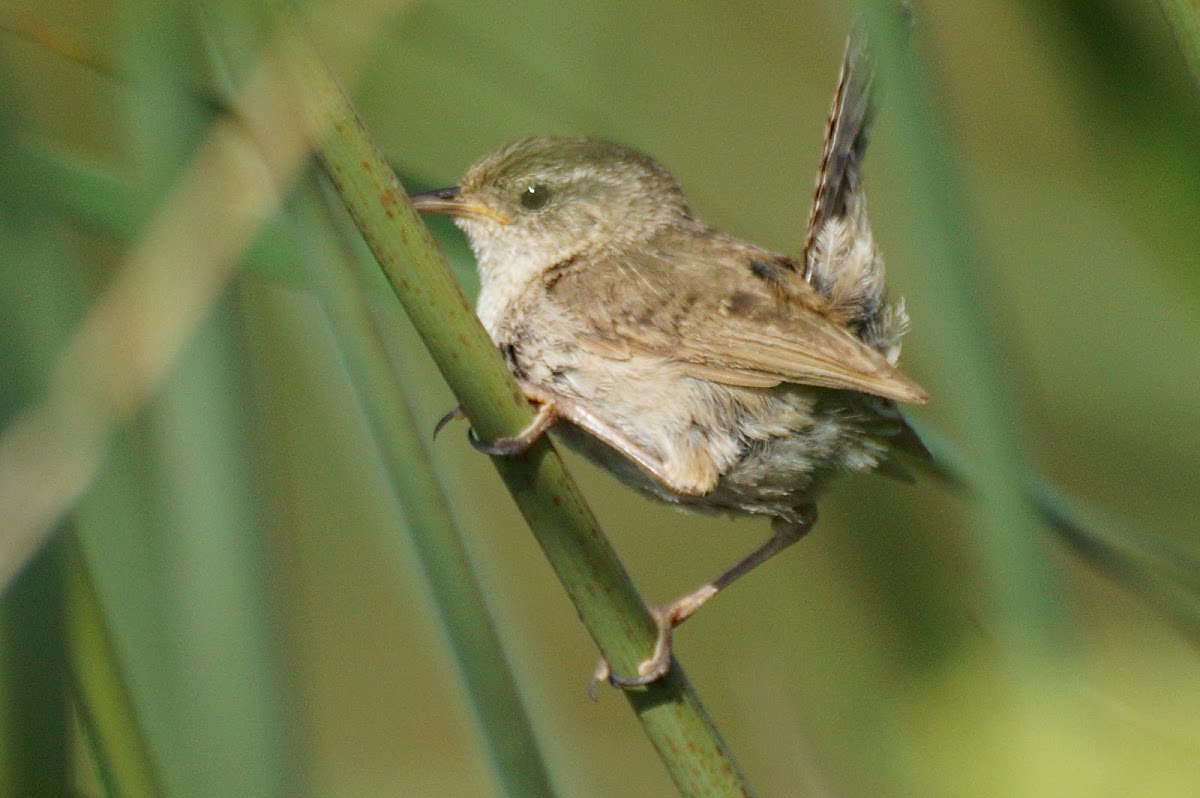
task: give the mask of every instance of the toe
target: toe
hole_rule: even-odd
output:
[[[498,437],[491,444],[480,441],[472,429],[468,429],[468,439],[472,447],[481,452],[495,457],[513,457],[525,453],[537,439],[527,440],[518,437]]]

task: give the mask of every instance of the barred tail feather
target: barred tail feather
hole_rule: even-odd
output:
[[[894,366],[899,356],[900,340],[909,323],[902,302],[889,306],[885,298],[885,270],[871,233],[860,171],[868,142],[873,114],[872,91],[874,75],[866,44],[865,29],[860,21],[850,33],[829,120],[805,246],[805,278],[828,300],[831,312],[844,320],[865,342],[882,352]]]

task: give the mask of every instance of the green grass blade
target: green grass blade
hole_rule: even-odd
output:
[[[1133,529],[1130,525],[1068,497],[1056,486],[1044,478],[1029,473],[1024,482],[1028,501],[1038,512],[1044,525],[1085,562],[1156,609],[1194,641],[1200,641],[1200,555],[1161,536]],[[972,495],[978,490],[979,472],[976,466],[958,449],[927,425],[913,424],[935,459],[922,465],[924,469],[957,491]]]
[[[424,444],[413,420],[398,377],[389,362],[380,333],[371,316],[362,266],[352,262],[349,246],[335,246],[339,235],[310,180],[301,186],[295,222],[313,286],[318,293],[361,400],[422,567],[493,770],[505,793],[513,798],[535,798],[555,795],[547,770],[481,588]]]
[[[104,169],[66,153],[35,145],[18,145],[26,172],[36,177],[31,188],[39,194],[35,198],[46,210],[123,242],[135,241],[146,222],[138,189]],[[306,287],[302,271],[297,267],[295,250],[280,219],[272,218],[264,221],[242,258],[240,269],[243,273],[291,287]]]
[[[67,670],[62,605],[64,594],[62,538],[61,533],[48,541],[0,596],[0,794],[33,798],[54,798],[68,794],[72,779],[67,717]]]
[[[125,674],[108,626],[108,619],[89,566],[76,536],[72,535],[68,542],[67,565],[67,614],[70,667],[76,702],[95,750],[95,760],[112,795],[145,798],[162,795],[149,746],[135,709]]]
[[[1192,0],[1158,0],[1160,5],[1170,24],[1196,84],[1200,88],[1200,7]]]
[[[24,537],[11,512],[0,512],[0,570],[4,570],[4,546],[16,537],[23,566],[9,571],[10,580],[0,576],[0,795],[37,797],[66,795],[72,786],[66,638],[64,607],[66,596],[63,545],[67,524],[57,518],[36,536]],[[28,174],[19,159],[0,159],[0,183],[5,186],[0,205],[0,350],[0,442],[12,422],[32,402],[47,379],[47,366],[75,319],[79,297],[87,292],[80,284],[77,254],[65,239],[63,227],[45,220],[33,195],[37,176]],[[36,494],[53,481],[53,474],[17,468],[0,453],[0,496],[9,482],[24,488],[13,492],[22,505],[37,504]],[[14,152],[19,121],[10,117],[11,99],[0,91],[0,150]]]
[[[946,144],[927,109],[920,67],[909,45],[906,27],[890,1],[872,0],[863,4],[870,19],[886,96],[886,119],[896,133],[908,213],[906,225],[915,255],[909,268],[918,300],[929,303],[930,311],[918,314],[923,340],[931,342],[941,378],[931,387],[932,402],[945,406],[962,440],[968,441],[980,475],[974,508],[973,534],[988,579],[991,620],[1017,670],[1037,669],[1038,663],[1060,654],[1066,637],[1060,588],[1036,513],[1023,494],[1025,469],[1020,438],[1021,423],[1012,402],[999,319],[993,318],[980,300],[988,291],[980,271],[981,251],[969,233],[964,189],[950,165]]]

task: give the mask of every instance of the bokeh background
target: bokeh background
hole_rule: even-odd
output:
[[[397,505],[317,298],[300,273],[260,260],[239,272],[152,400],[111,439],[103,467],[61,531],[82,538],[164,789],[168,795],[473,796],[496,792]],[[998,351],[1020,420],[1011,433],[1036,472],[1101,516],[1179,546],[1181,569],[1200,547],[1200,98],[1158,6],[1148,0],[978,0],[917,2],[914,38],[978,258],[980,302],[1001,332]],[[1069,621],[1058,670],[1027,707],[989,620],[990,599],[962,497],[930,478],[912,485],[861,476],[834,486],[812,536],[722,596],[677,634],[676,651],[751,782],[763,796],[1190,796],[1200,791],[1200,660],[1192,634],[1086,565],[1046,531],[1056,606]],[[589,133],[636,145],[674,170],[703,220],[785,252],[799,251],[828,107],[852,3],[427,2],[403,5],[373,37],[350,90],[365,120],[411,190],[452,184],[478,155],[519,134]],[[215,2],[203,10],[164,3],[6,0],[0,13],[4,234],[0,305],[0,421],[39,397],[62,347],[186,164],[214,118],[213,41],[252,62],[254,14]],[[670,782],[620,695],[584,696],[597,653],[492,468],[453,425],[433,448],[559,791],[565,796],[672,795]],[[641,498],[570,454],[570,466],[646,598],[662,601],[708,578],[761,540],[765,522],[688,516]],[[959,446],[938,392],[951,381],[922,322],[939,314],[938,295],[910,291],[911,246],[885,104],[866,167],[873,220],[895,295],[906,295],[913,321],[903,363],[933,396],[913,417]],[[389,344],[423,436],[454,401],[410,330],[399,324]],[[451,225],[434,223],[469,294],[477,289],[468,252]],[[80,792],[101,794],[80,743]],[[95,179],[118,187],[122,205],[87,194]],[[9,659],[36,656],[7,636]],[[282,225],[295,243],[310,233]]]

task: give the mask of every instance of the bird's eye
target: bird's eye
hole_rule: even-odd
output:
[[[538,211],[545,207],[550,198],[550,191],[545,185],[536,183],[528,185],[521,193],[520,203],[525,210],[534,211]]]

